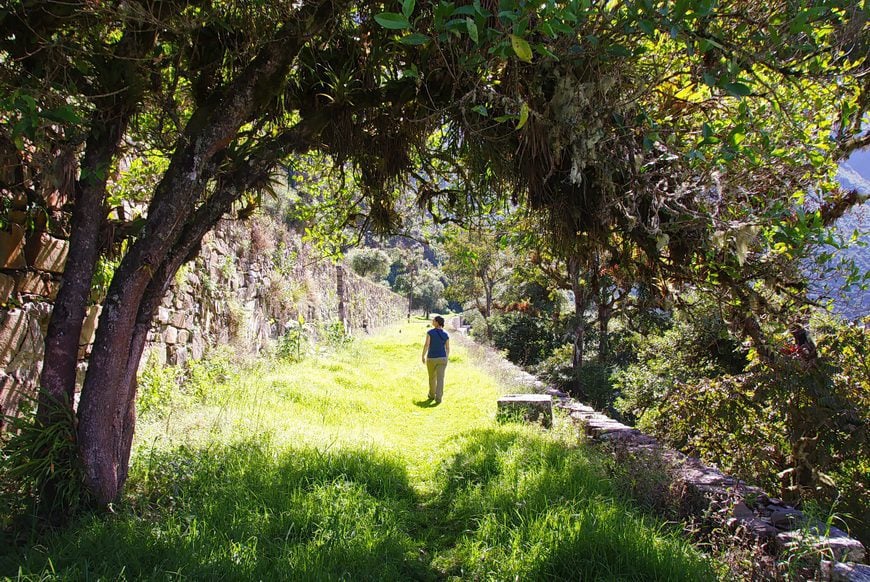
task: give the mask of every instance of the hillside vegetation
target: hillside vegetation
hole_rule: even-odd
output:
[[[15,544],[0,543],[0,575],[22,580],[215,578],[244,580],[377,579],[588,579],[699,580],[716,578],[713,568],[697,551],[615,491],[603,459],[583,446],[565,422],[548,432],[535,427],[495,424],[495,402],[503,387],[478,350],[455,340],[442,405],[426,402],[425,369],[419,361],[425,322],[416,321],[295,362],[272,358],[236,372],[219,358],[191,369],[184,388],[161,392],[155,388],[174,375],[153,367],[143,377],[141,398],[151,398],[136,436],[130,484],[122,501],[110,515],[84,516],[52,536],[28,539],[21,528]]]

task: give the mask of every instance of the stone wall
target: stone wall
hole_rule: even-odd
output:
[[[290,321],[327,322],[342,320],[350,331],[374,328],[400,320],[406,313],[406,300],[385,287],[359,277],[341,265],[318,259],[297,235],[267,218],[259,217],[246,222],[224,221],[205,238],[198,258],[180,270],[155,319],[143,361],[155,357],[161,363],[180,364],[191,358],[201,358],[209,346],[228,344],[243,352],[259,352],[269,341],[282,335]],[[23,225],[14,225],[0,234],[0,413],[15,414],[23,394],[34,394],[40,372],[44,347],[44,336],[68,248],[67,241],[43,233],[25,241]],[[100,306],[91,306],[80,338],[79,382],[81,382],[99,318]]]

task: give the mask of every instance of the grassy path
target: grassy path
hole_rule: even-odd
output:
[[[426,403],[426,373],[420,359],[425,322],[415,321],[361,340],[340,352],[294,364],[265,362],[232,381],[210,387],[201,402],[140,423],[127,497],[114,516],[85,518],[34,547],[0,549],[0,576],[27,579],[425,580],[457,579],[482,580],[706,580],[714,577],[709,565],[691,548],[617,494],[608,479],[604,460],[580,446],[567,426],[546,433],[532,427],[495,424],[495,401],[503,388],[477,352],[455,340],[442,405]]]

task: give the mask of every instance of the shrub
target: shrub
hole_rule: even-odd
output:
[[[337,320],[329,323],[320,323],[317,327],[317,335],[320,341],[324,342],[330,349],[339,349],[345,347],[353,342],[353,336],[348,333],[342,321]]]
[[[229,383],[238,376],[237,369],[238,363],[234,361],[234,352],[227,346],[220,346],[209,351],[207,356],[198,360],[188,360],[185,366],[182,390],[193,400],[197,402],[205,402],[214,395],[218,388]]]
[[[634,334],[630,340],[624,340],[636,346],[635,362],[615,372],[612,378],[614,388],[619,394],[615,406],[625,417],[646,426],[652,424],[645,417],[649,414],[657,416],[656,408],[659,403],[672,397],[673,391],[683,384],[694,384],[704,379],[715,378],[728,374],[740,374],[747,363],[746,353],[739,342],[733,338],[714,305],[698,302],[691,313],[683,311],[674,314],[673,326],[657,335]]]
[[[297,320],[288,322],[285,333],[278,340],[275,349],[275,354],[277,358],[291,362],[297,362],[301,361],[307,357],[310,351],[311,345],[311,336],[315,333],[312,325],[305,322],[304,317],[300,315]]]
[[[573,347],[570,343],[557,348],[545,359],[540,362],[533,370],[536,376],[548,385],[559,389],[566,392],[572,392],[576,386],[576,379],[574,373],[572,362]]]
[[[138,377],[138,387],[136,403],[137,414],[146,416],[151,415],[161,416],[168,412],[172,406],[178,403],[180,376],[178,368],[173,366],[167,366],[158,359],[155,353],[151,351]]]
[[[721,335],[713,318],[680,316],[674,327],[661,335],[639,339],[639,361],[615,375],[615,383],[623,394],[617,405],[623,410],[637,417],[639,426],[666,440],[669,444],[715,463],[727,472],[757,484],[797,504],[814,499],[828,509],[838,503],[839,510],[852,517],[847,521],[856,536],[868,540],[868,484],[870,480],[870,446],[867,432],[870,421],[870,335],[866,330],[825,317],[813,321],[818,359],[803,358],[790,342],[784,343],[778,355],[771,360],[762,360],[753,352],[744,355],[733,339]]]
[[[512,312],[496,316],[490,319],[493,342],[496,348],[506,351],[507,358],[520,366],[532,366],[540,362],[552,353],[561,343],[548,321],[542,318],[519,312]]]
[[[76,444],[75,414],[68,401],[57,404],[50,422],[44,423],[33,414],[37,404],[35,399],[24,398],[18,416],[4,416],[3,420],[9,431],[0,435],[0,531],[4,531],[16,522],[20,522],[10,530],[19,535],[23,534],[22,520],[36,518],[40,521],[47,519],[52,523],[57,523],[74,514],[88,501],[86,490],[83,486],[83,475]]]

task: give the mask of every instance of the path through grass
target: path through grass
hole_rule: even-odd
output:
[[[537,428],[495,424],[495,402],[502,389],[479,357],[455,340],[442,405],[432,406],[426,400],[426,373],[419,359],[426,322],[416,321],[358,341],[341,352],[295,364],[265,362],[228,385],[214,386],[205,403],[140,423],[127,497],[111,517],[87,517],[33,546],[0,550],[0,576],[25,579],[50,579],[411,580],[469,579],[474,580],[706,580],[714,577],[710,566],[696,551],[614,492],[601,458],[578,444],[568,425],[546,433]]]

